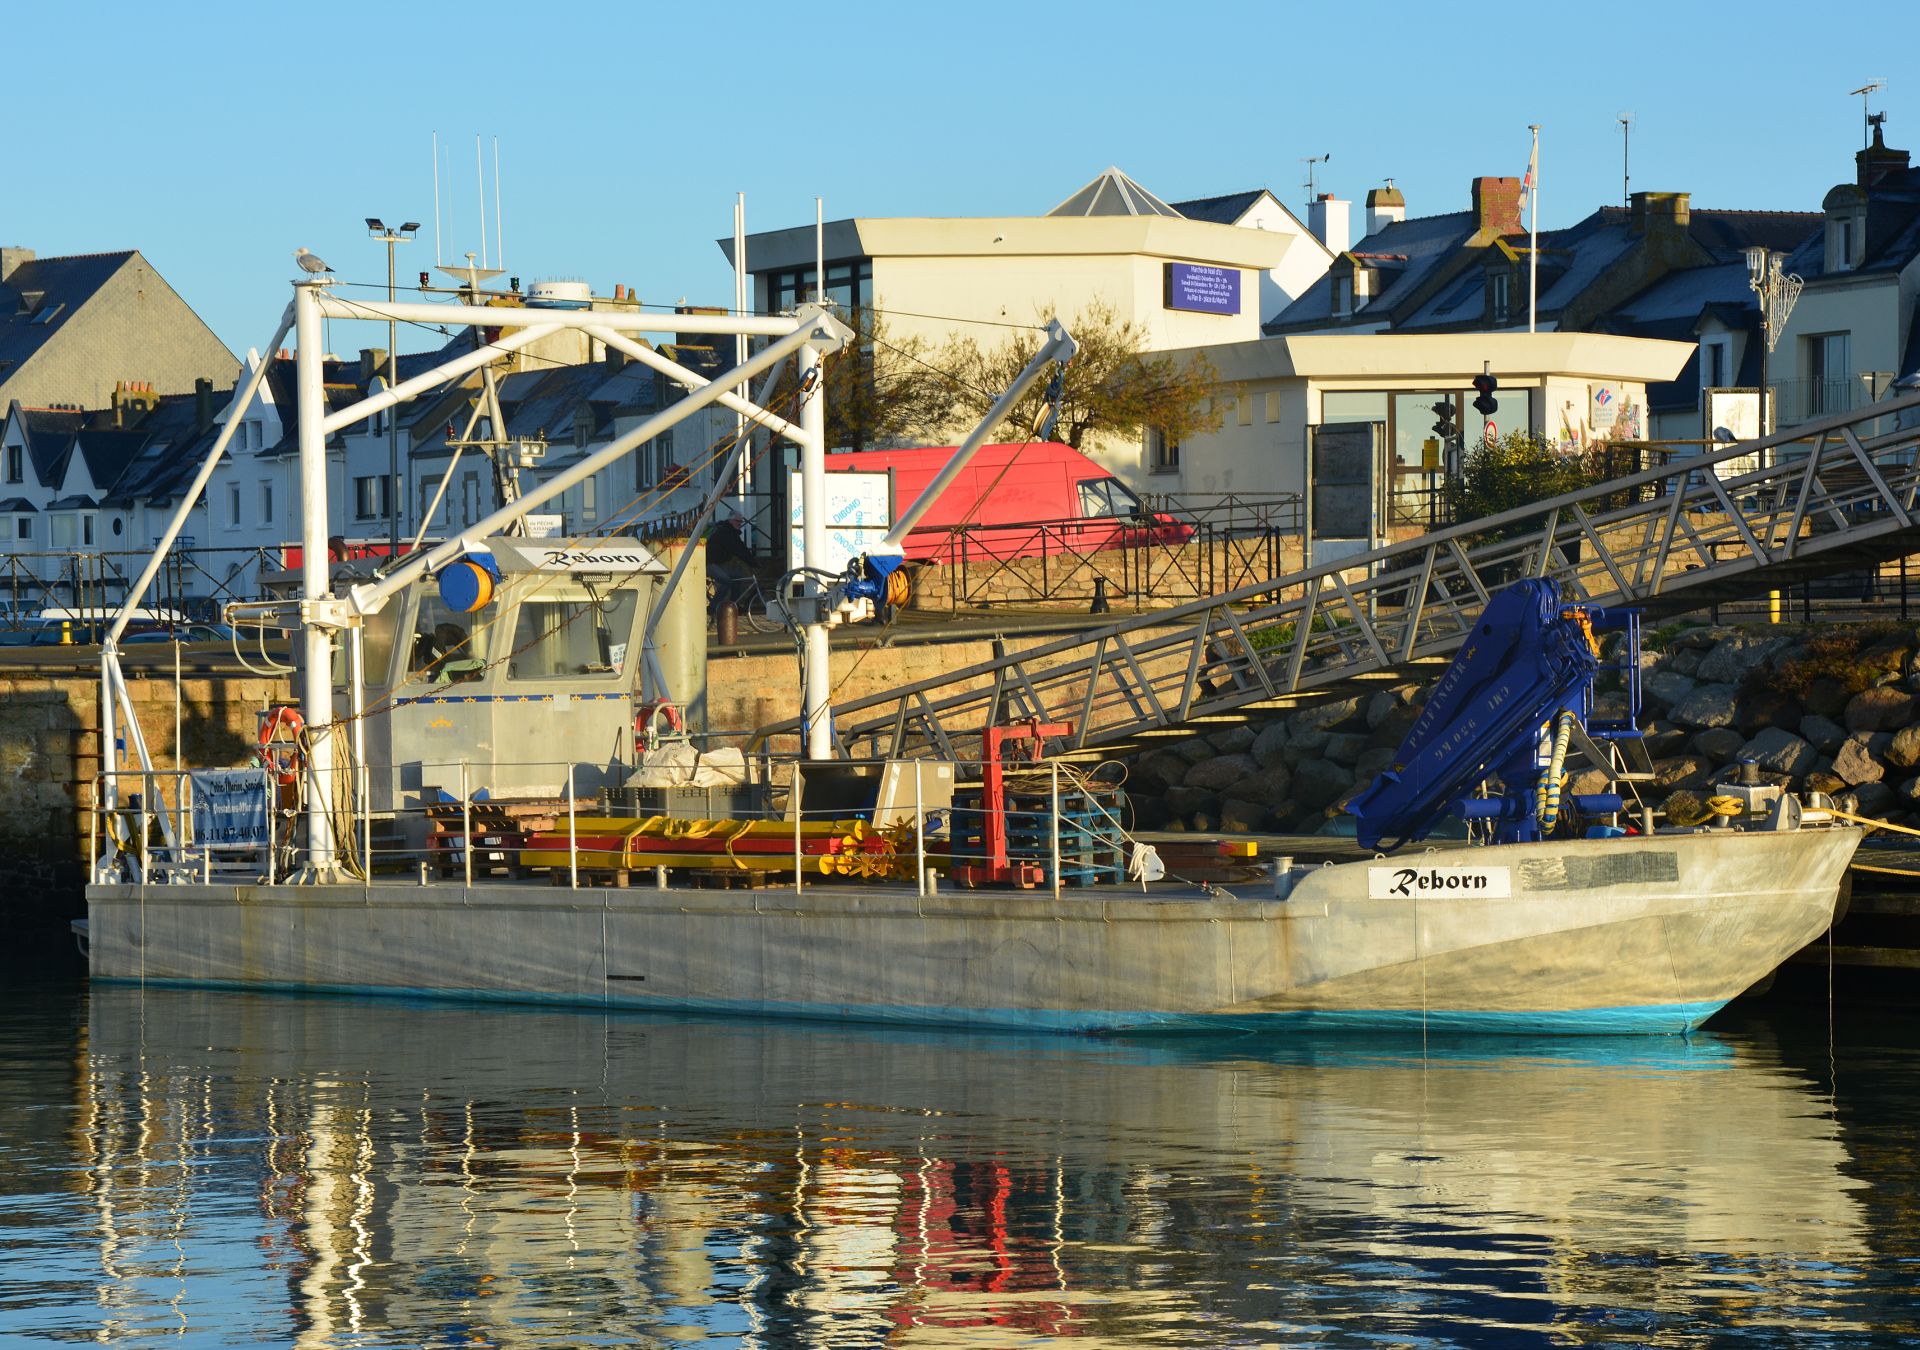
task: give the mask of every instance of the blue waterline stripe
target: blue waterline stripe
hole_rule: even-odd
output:
[[[95,977],[99,983],[473,1003],[605,1008],[644,1012],[1069,1033],[1151,1033],[1333,1031],[1491,1035],[1682,1035],[1696,1029],[1726,1004],[1718,1001],[1563,1010],[1302,1010],[1247,1014],[1168,1013],[1145,1010],[970,1009],[936,1005],[831,1004],[761,1000],[646,998],[611,992],[604,997],[519,991],[256,981]]]

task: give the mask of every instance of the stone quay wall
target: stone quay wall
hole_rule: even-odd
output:
[[[1766,781],[1831,794],[1848,810],[1920,828],[1920,633],[1913,625],[1884,624],[1722,627],[1673,625],[1649,631],[1642,657],[1643,725],[1656,779],[1640,793],[1653,805],[1682,790],[1700,794],[1739,773],[1740,760],[1752,758]],[[1385,768],[1420,710],[1428,685],[1407,683],[1162,745],[1129,761],[1128,789],[1140,828],[1312,833]],[[1571,793],[1603,791],[1604,774],[1582,769],[1568,781]]]

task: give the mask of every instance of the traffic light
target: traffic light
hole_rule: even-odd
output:
[[[1433,426],[1434,433],[1444,442],[1449,442],[1457,434],[1454,422],[1456,411],[1454,402],[1450,399],[1444,399],[1431,405],[1431,409],[1438,419]]]
[[[1498,404],[1493,396],[1498,381],[1489,373],[1483,373],[1473,378],[1473,386],[1479,392],[1472,405],[1476,411],[1487,417],[1493,416],[1498,410]]]

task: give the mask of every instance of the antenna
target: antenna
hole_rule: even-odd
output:
[[[1331,156],[1329,152],[1317,156],[1303,157],[1302,162],[1306,165],[1307,177],[1304,185],[1307,192],[1307,203],[1310,208],[1315,200],[1315,166],[1329,161]]]
[[[451,169],[451,148],[450,144],[440,147],[441,161],[441,168],[444,175],[446,192],[449,199],[447,203],[447,230],[450,235],[455,223],[455,207],[451,199],[454,188]]]
[[[1630,110],[1624,110],[1616,118],[1622,134],[1623,207],[1631,208],[1629,161],[1630,133],[1635,121],[1635,114]]]
[[[495,193],[495,230],[496,238],[495,263],[504,270],[505,266],[501,202],[499,159],[499,139],[497,135],[493,138]]]
[[[436,267],[442,262],[440,183],[440,154],[436,130],[432,134],[432,142],[435,220]]]
[[[483,267],[490,265],[487,253],[487,230],[486,226],[484,161],[482,153],[482,136],[476,132],[476,182],[479,211],[479,223],[481,263]]]
[[[1863,111],[1863,148],[1870,148],[1873,123],[1873,119],[1868,110],[1868,100],[1871,94],[1883,89],[1887,81],[1883,78],[1872,78],[1861,87],[1851,91],[1849,95],[1862,97]]]

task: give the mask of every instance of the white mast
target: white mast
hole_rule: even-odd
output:
[[[1532,141],[1526,181],[1530,217],[1529,236],[1529,334],[1536,332],[1537,316],[1537,284],[1538,262],[1537,233],[1538,203],[1538,162],[1539,124],[1531,124]]]

